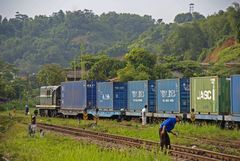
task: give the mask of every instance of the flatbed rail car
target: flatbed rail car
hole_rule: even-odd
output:
[[[40,116],[56,116],[60,108],[61,98],[61,86],[42,86],[40,89],[40,104],[35,107],[38,108]]]

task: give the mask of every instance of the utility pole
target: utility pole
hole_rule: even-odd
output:
[[[74,58],[74,81],[76,81],[76,58]]]
[[[83,79],[85,72],[85,62],[83,61],[83,57],[85,50],[84,46],[81,42],[80,47],[80,64],[81,72],[80,70],[81,79]]]

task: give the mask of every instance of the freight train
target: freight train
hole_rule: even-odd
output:
[[[58,86],[45,86],[40,88],[40,105],[36,105],[41,115],[54,116],[60,114],[64,116],[75,115],[81,115],[85,112],[90,116],[94,116],[97,112],[100,117],[116,117],[123,114],[127,117],[137,117],[141,116],[141,110],[146,104],[148,107],[147,117],[152,118],[163,118],[172,117],[177,114],[181,114],[186,119],[193,119],[206,120],[235,122],[240,123],[240,75],[233,75],[229,78],[221,78],[216,76],[175,79],[148,80],[121,82],[104,82],[92,80],[87,80],[63,82]]]

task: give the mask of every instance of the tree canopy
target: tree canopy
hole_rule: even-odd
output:
[[[63,68],[57,64],[47,64],[45,65],[41,68],[37,74],[37,78],[38,82],[42,85],[60,85],[62,81],[63,82],[64,82],[66,78],[66,75]]]
[[[6,19],[6,18],[0,21],[0,59],[9,63],[14,64],[19,67],[21,71],[37,72],[41,65],[46,64],[56,63],[61,65],[67,67],[70,61],[79,54],[79,51],[92,54],[105,53],[109,55],[116,56],[122,55],[127,52],[127,44],[149,28],[153,26],[155,21],[149,16],[141,16],[133,14],[118,14],[114,12],[105,13],[99,16],[95,14],[90,10],[80,10],[72,12],[68,11],[65,14],[61,9],[59,12],[53,13],[50,17],[41,15],[30,18],[26,15],[17,12],[15,18]]]
[[[15,18],[6,19],[0,16],[0,60],[13,65],[22,72],[33,73],[43,69],[44,64],[59,64],[56,68],[67,67],[78,68],[86,71],[83,75],[84,79],[108,80],[117,77],[121,80],[153,79],[173,77],[179,72],[185,76],[194,76],[203,75],[200,64],[217,46],[230,37],[240,41],[240,8],[238,3],[234,3],[233,5],[228,7],[226,11],[221,10],[217,13],[206,17],[197,12],[189,13],[181,13],[176,15],[174,23],[165,24],[161,19],[155,20],[150,16],[141,16],[134,14],[118,14],[114,12],[105,13],[101,15],[96,15],[90,10],[80,10],[72,12],[68,11],[64,12],[61,10],[49,16],[39,15],[31,18],[24,14],[17,12]],[[233,54],[231,60],[224,56],[224,61],[220,60],[219,64],[215,63],[219,68],[207,71],[210,72],[226,75],[226,74],[219,72],[227,61],[235,60],[239,63],[238,54]],[[44,84],[56,84],[57,80],[50,82],[44,81],[44,77],[38,81]],[[228,54],[226,51],[222,53]]]

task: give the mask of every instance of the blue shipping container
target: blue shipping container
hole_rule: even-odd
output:
[[[87,95],[82,95],[82,93],[86,92],[84,91],[83,82],[79,82],[73,81],[75,82],[64,82],[60,85],[62,85],[61,92],[61,108],[64,109],[78,109],[82,107],[82,106],[87,103],[81,101],[80,98],[81,97],[84,101],[85,99],[86,98],[82,98],[86,96]]]
[[[64,82],[62,83],[61,96],[61,100],[62,100],[61,104],[61,108],[64,109],[78,109],[82,110],[86,108],[86,107],[90,108],[94,108],[96,105],[96,81],[91,81],[81,80],[83,81]]]
[[[142,81],[129,81],[128,84],[128,109],[131,111],[140,111],[145,107],[143,106],[148,105],[148,109],[150,112],[154,110],[155,106],[155,94],[154,96],[155,90],[155,81],[149,81],[146,80]]]
[[[99,109],[116,110],[120,110],[121,108],[126,109],[127,107],[127,83],[117,82],[99,82],[101,83],[97,83],[97,106]]]
[[[111,82],[101,82],[97,83],[97,107],[100,109],[104,109],[113,110],[113,83]]]
[[[234,115],[240,115],[240,75],[235,75],[231,76],[231,113]]]
[[[85,83],[87,90],[87,97],[86,99],[87,103],[85,107],[91,108],[95,108],[96,106],[96,85],[97,81],[93,80],[89,80],[91,81],[85,81]]]
[[[173,113],[178,113],[180,112],[179,87],[179,79],[166,79],[164,80],[158,80],[156,81],[157,91],[157,97],[156,95],[157,101],[157,112]]]
[[[128,94],[127,96],[128,92],[127,94],[128,88],[128,84],[125,82],[114,82],[113,85],[113,110],[127,109],[127,104],[128,96],[127,98]]]
[[[155,108],[156,106],[155,91],[156,93],[155,88],[155,81],[151,80],[149,80],[148,83],[148,112],[156,112]]]
[[[183,113],[189,113],[190,111],[190,79],[188,78],[182,78],[184,79],[180,79],[180,112]]]

